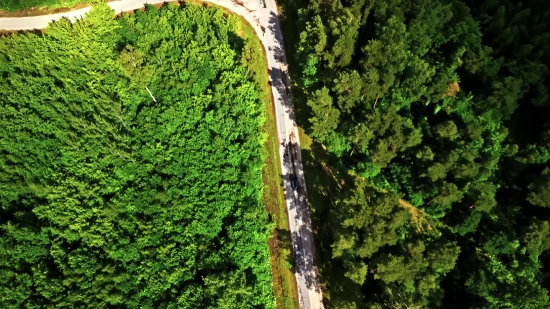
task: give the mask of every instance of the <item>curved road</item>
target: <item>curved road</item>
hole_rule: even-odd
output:
[[[280,152],[286,200],[295,261],[295,273],[298,286],[300,309],[323,309],[322,294],[317,276],[317,271],[314,261],[313,235],[311,227],[301,156],[299,137],[294,116],[294,111],[288,83],[289,79],[277,6],[275,0],[205,0],[205,1],[224,7],[244,17],[254,29],[266,51],[274,103],[275,105],[278,136],[281,143]],[[88,7],[82,9],[56,14],[28,17],[6,18],[0,18],[0,29],[7,30],[21,30],[44,29],[50,22],[64,17],[73,20],[86,14],[92,8]],[[120,0],[107,3],[117,13],[134,10],[144,6],[143,0]],[[289,174],[296,174],[299,187],[297,192],[292,191]],[[145,3],[156,4],[166,2],[165,0],[150,0]],[[290,156],[284,156],[285,148]]]

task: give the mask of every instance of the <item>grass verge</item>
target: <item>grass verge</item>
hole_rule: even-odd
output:
[[[24,17],[46,15],[66,12],[86,7],[91,6],[93,2],[98,0],[80,0],[58,1],[47,1],[40,3],[40,1],[10,1],[0,0],[0,17]],[[107,2],[116,0],[106,0]]]
[[[242,25],[241,32],[246,41],[243,60],[249,67],[251,76],[261,88],[261,100],[265,107],[265,113],[266,119],[264,127],[264,131],[267,135],[265,146],[266,163],[262,171],[265,188],[263,200],[267,210],[275,224],[275,228],[269,242],[269,246],[273,276],[273,287],[278,309],[295,309],[299,308],[296,279],[292,269],[292,250],[288,217],[282,186],[282,176],[275,116],[271,88],[268,83],[267,64],[265,52],[259,40],[251,26],[242,18]]]

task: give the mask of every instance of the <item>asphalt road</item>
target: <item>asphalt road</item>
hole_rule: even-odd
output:
[[[284,187],[295,260],[295,272],[301,309],[323,309],[322,294],[319,283],[314,258],[313,234],[312,232],[301,155],[299,137],[295,121],[294,111],[288,83],[289,79],[277,6],[275,0],[205,0],[206,1],[224,7],[244,17],[251,25],[260,39],[266,52],[272,90],[276,113],[278,136],[281,142],[280,153]],[[89,7],[69,12],[41,16],[8,18],[0,18],[0,29],[7,30],[28,30],[45,28],[49,22],[63,18],[73,19],[80,18],[90,10]],[[121,0],[107,3],[116,13],[138,9],[146,3],[155,4],[167,2],[163,0]],[[295,173],[299,187],[297,192],[292,190],[289,178],[290,173]],[[288,157],[284,156],[285,148],[288,152]]]

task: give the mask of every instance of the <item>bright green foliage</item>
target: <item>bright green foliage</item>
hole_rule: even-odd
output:
[[[329,37],[334,38],[334,41],[329,43],[331,50],[323,55],[329,67],[345,67],[351,63],[353,54],[353,47],[357,37],[357,31],[359,23],[353,13],[348,8],[340,8],[335,10],[335,14],[329,22],[328,32],[330,33]]]
[[[308,101],[308,105],[311,106],[314,112],[318,116],[310,119],[312,126],[316,132],[315,135],[321,138],[332,132],[336,127],[337,120],[341,112],[333,106],[333,98],[329,95],[329,91],[326,87],[316,91],[312,96],[311,100]]]
[[[333,256],[338,257],[349,254],[363,258],[372,256],[380,248],[388,244],[392,245],[396,244],[400,230],[408,219],[408,213],[398,206],[398,198],[395,194],[385,193],[370,192],[369,187],[362,190],[355,192],[356,196],[339,203],[344,220],[341,223],[344,230],[340,232],[333,246]]]
[[[72,7],[79,3],[92,3],[92,0],[42,0],[0,0],[0,10],[14,11],[32,8],[67,8]]]
[[[527,199],[530,203],[534,205],[546,207],[550,207],[550,170],[548,167],[543,170],[541,174],[538,178],[534,180],[534,182],[529,185],[530,192]]]
[[[473,252],[468,253],[468,258],[475,262],[478,267],[469,271],[473,274],[464,282],[471,293],[480,297],[472,304],[472,308],[543,308],[549,303],[549,297],[547,292],[541,285],[537,279],[541,267],[538,257],[543,250],[548,249],[548,241],[547,222],[534,222],[528,230],[524,237],[518,237],[512,229],[512,222],[502,221],[503,215],[498,222],[496,216],[488,224],[480,228],[481,234],[480,242],[484,246],[476,248]]]
[[[525,230],[523,235],[522,241],[526,243],[527,252],[534,256],[538,256],[543,252],[550,249],[550,224],[546,221],[533,221]]]
[[[455,244],[449,243],[437,243],[426,245],[423,241],[417,240],[414,242],[409,243],[403,252],[396,253],[382,253],[377,255],[371,260],[371,264],[374,269],[374,278],[382,281],[385,286],[391,284],[402,290],[404,294],[409,295],[411,299],[415,299],[416,304],[422,304],[425,306],[429,304],[429,298],[439,298],[442,296],[436,292],[439,290],[438,279],[450,271],[454,266],[460,250]],[[432,302],[437,302],[441,300],[438,299],[432,299]]]
[[[223,10],[192,6],[168,6],[158,10],[153,7],[114,20],[114,11],[102,4],[95,7],[85,19],[72,25],[64,19],[49,26],[44,35],[22,34],[0,39],[1,142],[0,148],[0,308],[274,308],[267,241],[272,229],[261,201],[263,186],[261,180],[263,134],[261,130],[264,119],[257,86],[249,80],[246,69],[241,63],[243,40],[238,36],[237,18],[224,16]]]
[[[327,149],[330,165],[339,169],[345,180],[333,202],[318,211],[331,222],[323,226],[324,262],[332,278],[341,278],[339,282],[327,282],[327,308],[550,308],[548,277],[550,261],[548,225],[550,221],[550,131],[548,89],[550,70],[550,6],[548,1],[471,0],[312,0],[299,11],[300,42],[296,48],[301,81],[297,83],[309,106],[305,131]]]

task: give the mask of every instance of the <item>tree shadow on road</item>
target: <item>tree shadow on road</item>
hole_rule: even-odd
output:
[[[311,109],[307,104],[307,99],[305,90],[302,86],[301,81],[301,75],[298,61],[296,56],[300,32],[298,10],[306,5],[302,0],[282,0],[278,2],[281,12],[279,16],[280,25],[282,33],[283,44],[278,45],[285,51],[290,79],[291,91],[293,99],[297,125],[302,128],[305,132],[310,133],[310,124],[309,119],[311,116]],[[274,13],[270,19],[270,26],[275,27]]]
[[[286,60],[288,64],[288,68],[283,68],[286,72],[282,71],[280,67],[274,68],[270,68],[275,71],[272,80],[276,77],[281,76],[278,80],[281,93],[285,93],[293,101],[293,107],[292,116],[298,126],[308,132],[310,125],[309,120],[311,113],[311,108],[306,103],[306,98],[304,90],[300,85],[299,80],[298,66],[295,60],[296,48],[298,41],[295,41],[293,36],[287,36],[284,27],[280,27],[284,25],[285,16],[279,16],[279,19],[272,11],[269,21],[269,28],[276,33],[281,33],[283,35],[275,38],[275,45],[272,49],[275,57],[278,61],[284,60],[286,53]],[[276,30],[281,29],[281,32]],[[283,105],[288,107],[288,104]],[[280,20],[280,25],[278,21]]]
[[[294,109],[292,105],[292,97],[288,83],[288,79],[284,77],[286,76],[286,72],[277,67],[269,68],[270,81],[270,85],[276,89],[281,96],[277,98],[283,109],[283,113],[289,113],[290,119],[295,119],[295,114]],[[292,128],[287,128],[288,132]],[[274,104],[278,104],[275,101]],[[288,139],[288,135],[286,138]],[[275,99],[275,93],[274,96]]]
[[[332,258],[332,245],[334,241],[334,231],[341,226],[341,214],[336,201],[347,197],[352,191],[355,185],[354,178],[349,175],[344,167],[336,157],[328,153],[321,144],[313,141],[304,149],[306,141],[302,140],[302,147],[301,152],[307,191],[313,237],[312,243],[315,250],[314,256],[296,257],[295,271],[303,274],[309,286],[313,285],[311,266],[316,264],[320,283],[319,287],[323,293],[325,307],[351,308],[362,302],[363,295],[360,290],[366,287],[356,284],[346,276],[342,260]],[[302,0],[278,0],[281,11],[279,25],[273,13],[270,19],[270,29],[275,30],[281,26],[283,36],[276,38],[277,42],[274,52],[277,59],[281,59],[285,50],[290,78],[286,87],[277,74],[282,74],[280,68],[272,73],[272,80],[279,81],[274,87],[280,87],[281,93],[286,93],[287,87],[291,87],[291,97],[293,101],[295,121],[307,135],[311,133],[310,128],[311,109],[307,104],[307,92],[302,86],[299,65],[296,55],[302,21],[298,17],[298,9],[305,7],[307,3]],[[297,240],[301,236],[296,233],[292,233],[292,237]]]

